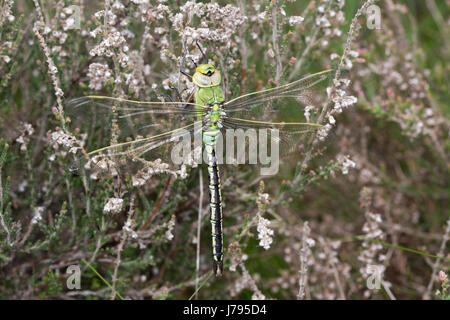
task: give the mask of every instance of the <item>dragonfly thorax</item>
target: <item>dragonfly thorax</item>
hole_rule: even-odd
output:
[[[204,127],[205,129],[212,128],[216,128],[221,129],[222,127],[222,118],[226,115],[224,111],[219,103],[214,104],[207,107],[208,109],[206,116],[204,118]]]
[[[214,133],[222,128],[222,120],[225,116],[225,113],[222,107],[224,102],[224,97],[222,89],[218,85],[213,87],[205,88],[199,88],[195,94],[195,101],[198,105],[202,105],[202,116],[201,116],[203,127],[204,132],[208,131],[210,135],[214,135]]]

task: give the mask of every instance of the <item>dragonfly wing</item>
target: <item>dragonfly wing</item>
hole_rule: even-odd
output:
[[[250,159],[247,153],[256,152],[263,150],[272,150],[282,157],[288,156],[292,154],[301,154],[304,146],[308,141],[312,133],[319,129],[321,125],[309,123],[295,122],[270,122],[250,120],[230,117],[226,117],[222,122],[224,127],[222,134],[227,144],[231,137],[236,144],[240,143],[245,145],[246,159]],[[244,138],[237,138],[240,134]],[[228,134],[228,129],[232,129],[229,133]],[[255,147],[255,140],[257,145]]]
[[[302,154],[302,150],[311,137],[311,133],[319,129],[320,125],[308,122],[305,113],[304,107],[311,106],[309,113],[318,112],[327,99],[327,88],[332,75],[331,70],[326,70],[321,72],[304,77],[296,81],[277,87],[244,95],[229,101],[224,104],[225,115],[222,122],[225,129],[223,135],[227,144],[230,139],[226,136],[227,129],[232,129],[237,134],[236,129],[243,129],[245,138],[239,140],[245,145],[246,159],[250,159],[250,153],[255,151],[254,138],[248,138],[257,135],[257,149],[272,150],[278,153],[278,157],[285,157],[294,154]],[[239,139],[233,138],[238,144]]]
[[[192,146],[194,134],[201,134],[201,122],[197,121],[186,126],[151,137],[145,137],[130,141],[123,142],[115,144],[92,151],[77,160],[72,166],[72,171],[78,170],[82,167],[91,171],[91,176],[98,177],[99,175],[112,176],[118,175],[129,176],[134,181],[146,180],[151,176],[155,174],[173,172],[180,169],[181,165],[194,165],[195,154]]]
[[[253,120],[272,121],[277,120],[281,122],[283,118],[299,120],[298,115],[303,115],[303,108],[307,106],[318,108],[326,101],[327,93],[326,89],[332,74],[332,69],[306,76],[296,81],[273,88],[243,95],[229,101],[224,104],[224,109],[228,116]]]
[[[66,103],[66,112],[69,116],[74,126],[87,133],[86,146],[87,154],[78,159],[72,166],[72,172],[82,167],[92,170],[90,175],[130,175],[133,179],[137,176],[147,176],[151,173],[164,172],[179,170],[180,165],[185,159],[172,159],[172,149],[182,143],[191,142],[192,132],[201,130],[201,123],[200,118],[204,115],[203,107],[192,103],[170,102],[145,102],[100,96],[88,96],[71,100]]]
[[[194,121],[197,117],[201,117],[204,114],[202,106],[193,103],[171,102],[148,102],[138,101],[102,96],[85,96],[68,101],[65,105],[65,109],[66,113],[76,127],[87,128],[91,131],[98,129],[107,136],[110,136],[114,126],[117,130],[118,138],[119,141],[130,137],[136,137],[143,136],[147,137],[174,130]]]

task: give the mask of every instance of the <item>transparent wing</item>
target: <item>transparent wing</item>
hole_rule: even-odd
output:
[[[296,81],[273,88],[243,95],[229,101],[224,104],[224,109],[229,116],[254,120],[269,121],[274,121],[274,112],[279,114],[275,119],[285,114],[288,119],[292,119],[286,113],[286,106],[291,107],[297,113],[306,106],[319,107],[325,100],[327,96],[326,88],[331,78],[331,69],[306,76]]]
[[[111,133],[114,127],[118,130],[119,140],[130,137],[136,137],[143,136],[147,137],[173,130],[186,124],[195,121],[197,117],[204,115],[203,106],[192,103],[174,102],[144,102],[104,96],[85,96],[68,101],[65,105],[66,114],[70,117],[73,124],[81,129],[91,127],[100,128]]]
[[[87,134],[85,146],[86,154],[78,159],[72,166],[71,170],[75,171],[83,167],[91,170],[91,175],[130,175],[134,179],[145,176],[149,177],[153,173],[179,170],[180,164],[187,162],[179,159],[172,160],[172,148],[185,141],[191,141],[192,133],[201,130],[201,121],[196,120],[204,115],[203,106],[191,103],[173,102],[144,102],[101,96],[88,96],[71,100],[65,104],[67,114],[70,118],[72,125],[78,128],[81,133]]]
[[[226,135],[227,129],[233,129],[230,131],[235,133],[237,129],[243,129],[245,139],[233,138],[235,144],[244,144],[247,160],[252,152],[255,152],[254,140],[253,136],[255,131],[258,138],[257,149],[263,148],[264,152],[276,152],[280,159],[295,154],[302,156],[304,147],[308,142],[312,133],[322,127],[317,124],[309,123],[310,119],[314,119],[327,99],[327,87],[332,74],[331,70],[326,70],[321,72],[306,76],[294,82],[274,88],[247,94],[226,102],[224,108],[226,115],[223,120],[224,129],[222,134],[225,144],[231,143],[232,134]],[[236,147],[236,152],[240,148]]]
[[[285,157],[294,154],[302,154],[303,148],[310,137],[310,133],[312,133],[321,127],[321,125],[309,123],[297,122],[270,122],[242,119],[238,118],[226,117],[223,121],[223,127],[222,134],[226,148],[232,143],[236,144],[236,153],[240,148],[245,150],[245,155],[246,159],[250,159],[251,152],[276,152],[278,157]],[[242,145],[239,148],[238,144]]]
[[[134,184],[142,184],[153,175],[163,173],[179,173],[182,165],[186,165],[195,166],[195,152],[193,144],[193,137],[196,134],[201,136],[201,121],[197,121],[186,126],[151,137],[145,137],[130,141],[118,143],[91,151],[78,159],[72,166],[71,170],[76,171],[83,167],[91,171],[91,176],[94,178],[105,175],[110,176],[118,175],[132,180]]]

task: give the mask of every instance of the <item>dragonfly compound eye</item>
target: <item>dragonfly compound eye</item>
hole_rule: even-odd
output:
[[[193,81],[197,86],[202,87],[210,87],[217,86],[221,83],[221,78],[220,71],[215,69],[211,64],[202,64],[197,67],[196,71],[193,76]]]
[[[215,69],[213,65],[209,64],[203,64],[197,67],[197,72],[199,72],[204,75],[209,76],[213,75],[215,71]]]

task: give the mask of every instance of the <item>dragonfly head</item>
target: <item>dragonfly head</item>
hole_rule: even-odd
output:
[[[202,64],[197,67],[195,74],[193,76],[193,82],[199,87],[212,87],[220,85],[221,81],[221,76],[219,71],[215,69],[214,65],[208,64]]]

